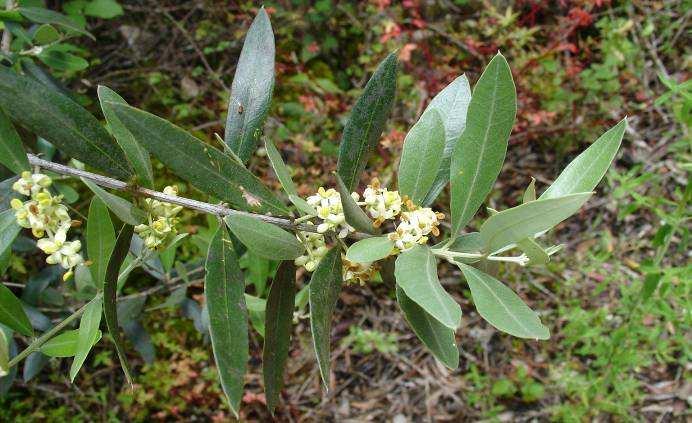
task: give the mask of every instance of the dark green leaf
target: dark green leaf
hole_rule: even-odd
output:
[[[57,12],[41,7],[20,7],[18,10],[25,18],[33,22],[44,24],[54,24],[66,28],[66,29],[89,37],[95,40],[95,37],[90,33],[82,28],[79,23],[76,22],[67,16]]]
[[[213,351],[223,390],[229,402],[232,411],[237,417],[242,397],[245,373],[249,356],[248,319],[244,293],[245,282],[227,230],[221,225],[211,242],[206,263],[205,292],[210,322],[210,331]]]
[[[224,219],[231,231],[249,250],[261,257],[277,260],[291,260],[296,258],[302,254],[305,249],[294,235],[274,225],[250,216],[239,214],[233,214]]]
[[[26,359],[24,363],[23,372],[22,378],[25,383],[30,381],[40,373],[49,361],[49,357],[37,351],[30,354]]]
[[[89,208],[86,232],[87,248],[88,257],[91,262],[90,270],[92,275],[92,279],[98,289],[104,286],[107,265],[115,244],[115,233],[108,209],[103,201],[97,197],[93,197]]]
[[[379,66],[368,82],[363,92],[352,110],[351,115],[344,129],[339,150],[337,172],[341,177],[348,191],[353,191],[359,182],[360,176],[365,167],[370,155],[377,145],[391,111],[395,96],[398,60],[395,52],[389,54]]]
[[[120,121],[112,109],[109,103],[127,104],[123,98],[114,91],[107,87],[99,85],[97,90],[98,96],[102,110],[113,136],[123,151],[125,155],[138,177],[140,183],[148,188],[154,189],[153,174],[149,154],[145,148],[138,144],[135,138]]]
[[[408,297],[441,323],[451,329],[456,329],[460,324],[462,311],[460,307],[452,297],[442,288],[437,275],[437,266],[436,259],[428,246],[417,246],[412,249],[402,253],[397,257],[395,265],[395,275],[397,284]]]
[[[494,278],[470,266],[463,264],[458,264],[469,285],[474,303],[480,315],[493,326],[499,330],[521,338],[546,339],[550,337],[549,330],[540,321],[538,315],[527,306],[512,290]]]
[[[23,147],[19,136],[9,119],[2,109],[0,109],[0,163],[16,174],[20,174],[23,171],[31,170],[26,153]]]
[[[397,301],[407,321],[417,336],[432,353],[437,359],[450,369],[457,369],[459,362],[459,350],[456,344],[454,331],[440,323],[417,304],[408,297],[400,287],[396,287],[396,293]]]
[[[225,143],[240,157],[243,162],[247,162],[254,152],[261,133],[263,124],[269,109],[274,85],[275,48],[274,37],[268,15],[262,6],[248,31],[236,68],[236,71],[232,85],[227,117],[225,135]]]
[[[616,125],[603,134],[590,146],[572,161],[540,197],[540,199],[556,198],[571,194],[592,191],[604,176],[615,156],[621,143],[627,124],[628,119],[624,118]]]
[[[116,240],[114,248],[107,265],[103,295],[103,306],[106,323],[109,332],[112,338],[122,369],[129,384],[133,387],[133,383],[124,349],[124,345],[119,333],[118,324],[117,299],[119,272],[122,265],[128,254],[133,234],[133,225],[125,224],[121,229]]]
[[[445,144],[445,127],[440,113],[436,110],[432,109],[423,114],[419,120],[411,129],[406,136],[398,172],[398,185],[401,195],[408,195],[415,204],[420,205],[426,197],[436,178],[442,161]]]
[[[423,202],[424,207],[430,205],[437,197],[444,187],[449,182],[450,176],[450,170],[451,156],[458,141],[465,128],[468,108],[471,97],[471,91],[468,80],[465,75],[461,75],[436,95],[430,103],[424,112],[424,114],[429,110],[436,110],[442,115],[446,132],[444,150],[438,172],[431,188]]]
[[[353,262],[360,263],[369,263],[383,259],[390,255],[394,247],[394,243],[386,236],[380,236],[378,237],[372,237],[360,240],[351,245],[347,251],[346,256],[347,259]]]
[[[491,253],[520,240],[551,228],[566,219],[577,211],[591,196],[591,192],[572,194],[562,197],[536,200],[500,212],[487,219],[480,228],[481,237],[486,252]]]
[[[504,161],[509,136],[514,122],[516,111],[516,92],[510,69],[504,57],[499,52],[489,63],[476,85],[469,105],[466,126],[452,154],[451,165],[451,196],[452,236],[456,236],[472,218],[492,188]]]
[[[372,234],[376,232],[371,219],[367,215],[351,196],[348,190],[338,174],[336,174],[337,190],[340,194],[341,202],[346,222],[357,230]]]
[[[261,181],[241,165],[222,152],[204,143],[180,128],[163,119],[151,114],[123,104],[111,103],[113,109],[123,125],[132,133],[135,139],[175,173],[204,192],[211,194],[239,209],[263,213],[270,212],[281,215],[286,215],[291,212],[274,194],[263,185]]]
[[[93,299],[86,305],[86,309],[80,320],[79,331],[76,350],[70,370],[70,379],[73,383],[76,376],[86,359],[93,345],[93,341],[98,333],[101,319],[102,307],[102,298],[99,296]]]
[[[330,344],[332,321],[332,316],[338,299],[342,284],[342,265],[340,248],[334,247],[321,260],[311,278],[309,285],[310,322],[314,347],[322,381],[325,390],[329,390],[330,368]]]
[[[96,118],[67,96],[28,77],[18,75],[8,68],[0,67],[0,105],[12,119],[39,136],[44,138],[71,156],[95,168],[120,178],[127,178],[133,174],[122,152]]]
[[[296,292],[295,279],[296,267],[291,261],[285,261],[280,264],[268,295],[266,306],[266,318],[265,337],[263,349],[263,374],[267,406],[272,414],[279,398],[283,383],[285,364],[288,357],[290,344],[295,296]]]
[[[145,220],[146,216],[145,212],[138,208],[128,201],[116,195],[109,193],[88,179],[81,178],[82,182],[99,198],[100,198],[107,207],[123,222],[134,226],[140,224]]]
[[[39,27],[36,30],[33,34],[33,40],[36,44],[41,45],[46,45],[54,42],[60,39],[60,34],[52,25],[48,24],[44,24]]]
[[[10,328],[26,336],[33,336],[33,330],[29,319],[25,312],[21,302],[12,292],[12,291],[3,284],[0,283],[0,322]]]

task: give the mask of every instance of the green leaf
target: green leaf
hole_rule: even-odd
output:
[[[79,193],[73,188],[69,185],[63,183],[57,182],[53,182],[51,186],[57,190],[59,194],[63,196],[63,202],[68,204],[72,204],[79,200]]]
[[[237,417],[242,395],[246,368],[249,355],[248,320],[244,292],[245,283],[228,233],[222,225],[217,231],[210,245],[206,263],[205,290],[210,323],[210,332],[214,356],[219,374],[223,390],[228,399],[232,411]]]
[[[445,130],[445,145],[442,158],[436,178],[432,185],[423,202],[423,206],[428,206],[435,200],[444,187],[450,181],[450,172],[451,156],[459,139],[465,128],[468,108],[471,97],[471,91],[468,80],[465,75],[461,75],[436,95],[430,103],[424,112],[424,114],[429,110],[437,110],[443,118]]]
[[[26,336],[33,336],[33,329],[20,300],[13,294],[11,290],[4,285],[0,283],[0,322],[11,329],[20,333]]]
[[[43,24],[34,31],[33,36],[33,40],[36,44],[41,45],[46,45],[54,42],[60,39],[60,34],[52,25],[48,24]]]
[[[420,205],[433,185],[442,161],[445,144],[445,130],[444,123],[440,114],[437,110],[433,109],[423,114],[419,121],[414,125],[406,136],[399,166],[398,179],[399,192],[403,195],[408,195],[414,203]]]
[[[123,15],[123,9],[117,1],[113,0],[93,0],[87,4],[84,9],[84,15],[106,19],[111,19],[115,17]]]
[[[314,210],[306,201],[299,197],[297,190],[286,165],[281,157],[280,153],[272,141],[268,137],[265,141],[265,148],[273,169],[289,199],[296,207],[300,211],[304,214],[314,214]]]
[[[14,121],[53,144],[67,154],[97,169],[119,178],[127,179],[132,173],[121,150],[94,116],[67,96],[29,77],[19,75],[7,68],[0,66],[0,105]]]
[[[79,332],[76,350],[70,370],[70,379],[73,383],[76,376],[86,359],[93,345],[93,339],[97,336],[101,319],[102,307],[102,298],[98,295],[86,305],[86,309],[80,320]]]
[[[247,162],[255,150],[262,131],[262,127],[270,106],[274,85],[275,49],[274,36],[269,18],[263,6],[255,18],[246,36],[236,68],[234,79],[232,84],[226,123],[225,138],[226,144],[240,157],[243,162]]]
[[[339,192],[342,206],[346,222],[357,230],[372,234],[376,232],[372,221],[351,196],[340,176],[336,173],[337,191]]]
[[[21,228],[16,221],[14,209],[8,209],[0,213],[0,255],[6,251],[9,250],[14,240],[20,232]]]
[[[302,254],[304,249],[296,237],[296,236],[274,225],[250,216],[239,214],[233,214],[225,218],[225,221],[232,233],[251,251],[261,257],[276,260],[291,260],[296,258]]]
[[[404,252],[397,257],[395,265],[395,274],[397,285],[404,291],[405,295],[445,326],[453,330],[459,327],[461,319],[461,308],[456,302],[444,289],[438,280],[436,259],[428,246],[417,246]]]
[[[16,174],[20,174],[24,171],[31,170],[26,153],[22,145],[21,139],[4,111],[0,107],[0,163]]]
[[[538,243],[535,239],[529,237],[517,241],[517,245],[520,250],[529,258],[529,265],[544,265],[550,261],[550,257],[546,252]]]
[[[159,117],[135,108],[123,104],[111,103],[116,115],[124,126],[132,133],[135,139],[175,173],[195,186],[202,191],[215,196],[239,209],[262,213],[270,212],[281,215],[289,215],[289,209],[257,178],[241,165],[222,152],[194,137],[182,129]]]
[[[541,199],[520,205],[500,212],[488,218],[482,225],[480,229],[481,237],[486,252],[491,253],[520,240],[551,228],[566,219],[577,211],[591,196],[591,192],[572,194],[557,198]]]
[[[353,191],[359,183],[360,175],[364,169],[370,155],[377,145],[391,111],[395,96],[398,61],[396,51],[388,55],[378,67],[368,82],[363,92],[353,108],[349,119],[344,129],[339,150],[337,170],[343,181],[348,191]]]
[[[75,55],[56,46],[50,47],[43,48],[37,56],[39,60],[48,66],[56,70],[74,72],[86,69],[90,63],[80,56]]]
[[[394,243],[386,236],[380,236],[378,237],[372,237],[360,240],[351,245],[347,251],[346,256],[347,259],[353,262],[360,263],[369,263],[383,259],[390,255],[394,247]]]
[[[177,247],[181,241],[189,235],[188,233],[180,233],[173,238],[165,249],[165,250],[159,253],[159,258],[166,273],[170,272],[174,264]]]
[[[397,301],[408,323],[411,327],[416,335],[433,354],[439,361],[449,368],[453,370],[457,368],[459,363],[459,350],[455,341],[455,334],[453,330],[445,326],[435,319],[416,303],[406,296],[405,292],[400,287],[396,287],[396,294]]]
[[[605,174],[619,149],[627,124],[628,119],[624,118],[616,125],[603,134],[590,146],[572,161],[540,197],[540,199],[545,199],[561,197],[570,194],[592,191],[597,185]]]
[[[89,267],[92,275],[92,279],[98,289],[102,288],[105,280],[107,265],[115,244],[115,233],[108,209],[103,201],[97,197],[94,197],[89,208],[86,232],[87,249],[89,260],[93,263]]]
[[[149,154],[145,148],[138,144],[131,132],[121,123],[109,103],[127,104],[123,98],[114,91],[107,87],[99,85],[97,90],[98,96],[102,110],[113,136],[124,153],[139,179],[140,183],[148,188],[154,189],[154,179]]]
[[[321,260],[311,278],[309,286],[310,323],[314,347],[322,381],[325,390],[329,390],[330,368],[330,345],[332,318],[342,285],[342,268],[341,253],[339,248],[332,248]]]
[[[475,214],[492,188],[504,161],[509,136],[514,122],[516,111],[516,92],[510,69],[504,57],[499,52],[489,63],[476,85],[469,105],[466,126],[452,154],[451,165],[451,196],[452,236],[456,236]]]
[[[145,220],[146,216],[145,212],[138,208],[128,201],[116,195],[109,193],[88,179],[81,178],[82,182],[99,198],[103,201],[106,206],[123,222],[134,226],[140,224]]]
[[[133,234],[133,229],[132,225],[124,224],[119,233],[114,246],[112,254],[108,260],[107,265],[103,295],[104,309],[104,314],[108,330],[111,336],[123,371],[127,381],[132,388],[133,382],[125,354],[123,342],[120,336],[118,325],[117,302],[117,297],[119,273],[120,269],[128,254]]]
[[[548,339],[550,335],[548,328],[541,324],[538,315],[527,306],[513,291],[496,279],[474,268],[464,264],[458,264],[469,285],[474,303],[480,315],[493,326],[499,330],[520,338],[543,339]]]
[[[446,246],[449,251],[469,254],[478,254],[482,251],[483,247],[482,241],[479,232],[471,232],[470,233],[460,234],[450,245]],[[452,260],[456,262],[468,263],[467,264],[478,262],[481,258],[464,258],[458,257]],[[443,241],[440,245],[444,245],[447,241]]]
[[[40,7],[20,7],[18,10],[25,18],[33,22],[44,24],[54,24],[63,27],[70,31],[85,35],[89,37],[93,40],[96,40],[92,34],[81,27],[80,24],[68,17],[60,13]]]
[[[268,295],[266,305],[266,318],[265,337],[263,349],[263,374],[267,406],[272,414],[279,400],[279,396],[283,385],[285,365],[288,358],[292,328],[294,304],[296,292],[295,279],[296,268],[292,261],[285,261],[280,264]]]
[[[531,181],[525,191],[522,198],[522,202],[525,203],[536,200],[535,178],[531,177]]]
[[[4,331],[0,329],[0,378],[7,376],[9,373],[10,368],[9,365],[9,354],[10,356],[9,347],[9,343]]]
[[[40,347],[40,352],[50,357],[64,358],[65,357],[71,357],[76,354],[79,335],[79,330],[67,330],[50,339]],[[102,333],[100,330],[96,332],[92,342],[92,347],[102,338]]]

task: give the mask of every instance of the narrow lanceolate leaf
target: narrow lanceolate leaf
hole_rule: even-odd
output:
[[[92,34],[81,27],[80,24],[67,16],[57,12],[41,7],[20,7],[18,10],[25,18],[33,22],[44,24],[54,24],[62,27],[66,29],[89,37],[95,40],[95,38]]]
[[[101,199],[106,206],[123,222],[134,226],[143,222],[146,216],[145,212],[136,207],[128,201],[116,195],[109,193],[88,179],[82,178],[82,181],[97,197]]]
[[[298,240],[296,236],[282,229],[277,226],[249,216],[236,214],[225,217],[225,221],[233,234],[251,251],[261,257],[276,260],[292,260],[303,254],[304,248]]]
[[[299,196],[294,183],[290,175],[290,173],[273,141],[266,139],[265,142],[265,148],[273,169],[289,199],[303,215],[314,214],[314,208],[301,198]]]
[[[223,390],[228,399],[232,411],[237,417],[242,397],[245,373],[249,354],[248,327],[248,317],[244,294],[245,282],[238,263],[238,259],[233,249],[229,234],[222,225],[217,231],[210,244],[206,265],[205,285],[204,289],[208,307],[210,326],[210,333],[213,351]]]
[[[625,118],[606,132],[567,166],[555,181],[540,197],[540,199],[554,198],[576,193],[592,191],[604,176],[619,149],[627,124],[627,119]]]
[[[337,190],[339,192],[346,222],[357,230],[369,233],[376,233],[372,220],[368,216],[353,198],[338,174],[336,174]]]
[[[296,294],[295,277],[296,268],[292,261],[283,261],[279,267],[269,292],[266,305],[266,318],[265,337],[263,349],[263,373],[267,406],[272,413],[278,401],[283,384],[285,366],[289,351],[293,318],[294,303]]]
[[[500,212],[487,219],[480,228],[481,238],[486,252],[491,253],[520,240],[551,228],[566,219],[577,211],[591,196],[591,192],[572,194],[563,197],[535,200]]]
[[[70,379],[73,383],[76,376],[86,359],[93,345],[93,340],[98,332],[101,319],[102,307],[102,298],[98,295],[86,305],[86,309],[82,316],[80,321],[79,332],[76,351],[74,357],[70,370]]]
[[[40,83],[31,78],[19,75],[7,68],[0,66],[0,105],[13,120],[56,146],[70,156],[111,175],[126,179],[132,175],[132,171],[122,151],[95,117],[67,96]]]
[[[21,229],[21,228],[16,221],[14,209],[9,209],[4,211],[0,212],[0,255],[9,250],[11,246]]]
[[[346,256],[347,259],[353,262],[360,263],[368,263],[380,260],[390,255],[394,247],[394,243],[386,236],[380,236],[378,237],[373,237],[360,240],[351,245],[348,250]]]
[[[26,336],[33,336],[33,330],[30,322],[25,312],[19,299],[13,294],[11,290],[4,285],[0,283],[0,322],[11,329],[20,333]]]
[[[71,357],[76,355],[79,336],[79,330],[67,330],[49,340],[40,347],[40,352],[50,357]],[[101,330],[95,332],[92,342],[92,346],[98,342],[102,336]]]
[[[235,74],[231,89],[225,133],[225,142],[240,158],[243,162],[247,162],[255,150],[262,131],[262,127],[270,106],[274,84],[275,49],[274,36],[268,16],[263,6],[255,18],[246,36],[236,68]]]
[[[30,166],[19,136],[5,112],[0,107],[0,163],[17,175],[24,171],[30,170]]]
[[[211,194],[239,209],[262,213],[271,212],[281,215],[289,214],[288,208],[256,177],[229,156],[191,135],[182,129],[163,119],[151,114],[124,104],[112,103],[112,107],[120,121],[133,135],[137,141],[175,173],[205,193]]]
[[[430,103],[424,112],[424,114],[429,110],[437,110],[441,115],[443,119],[445,128],[445,145],[442,158],[436,178],[432,185],[423,202],[424,207],[430,205],[438,196],[450,179],[450,166],[452,153],[466,125],[466,121],[468,108],[471,97],[471,90],[468,80],[465,75],[461,75],[436,95]]]
[[[501,169],[504,160],[510,133],[514,122],[516,111],[516,92],[510,69],[504,57],[498,53],[489,63],[476,85],[469,105],[466,126],[452,154],[450,173],[451,183],[452,236],[456,235],[472,218],[490,191]]]
[[[433,354],[437,359],[450,369],[457,369],[459,361],[459,350],[456,344],[454,330],[447,327],[434,318],[416,303],[406,296],[405,292],[400,287],[396,287],[396,294],[397,301],[407,321],[417,336],[423,343]]]
[[[352,110],[351,115],[344,129],[339,151],[337,170],[349,192],[354,190],[359,182],[360,175],[364,169],[370,155],[377,145],[391,111],[395,95],[397,70],[398,62],[396,53],[390,53],[379,66],[368,82],[363,92]]]
[[[434,109],[424,113],[418,122],[414,125],[406,136],[398,172],[398,185],[401,195],[408,195],[414,203],[420,205],[433,185],[442,161],[445,144],[445,132],[444,123],[440,113]]]
[[[9,367],[9,343],[4,331],[0,329],[0,378],[7,376],[9,373],[10,368]]]
[[[110,106],[108,102],[124,104],[127,104],[123,98],[114,91],[107,87],[99,85],[97,91],[102,111],[114,138],[123,151],[128,161],[139,179],[139,183],[148,188],[154,189],[153,173],[149,154],[145,148],[139,145],[134,137],[122,124]]]
[[[117,298],[119,271],[128,253],[133,233],[133,225],[125,224],[121,229],[116,240],[112,254],[108,260],[103,294],[104,308],[104,314],[108,330],[113,340],[119,360],[127,381],[132,387],[133,381],[129,368],[123,342],[119,332],[118,323],[117,302]]]
[[[332,248],[321,260],[311,278],[309,286],[310,321],[313,343],[324,389],[329,390],[330,368],[330,342],[332,322],[332,317],[342,285],[342,267],[341,254],[339,248]]]
[[[87,249],[88,257],[92,263],[89,267],[92,275],[92,280],[99,289],[103,286],[105,279],[107,265],[115,244],[115,233],[108,209],[105,203],[97,197],[94,197],[89,208],[86,232]]]
[[[407,297],[417,304],[428,313],[446,327],[453,329],[459,327],[461,319],[461,308],[440,284],[437,274],[437,266],[436,259],[428,246],[417,246],[412,249],[402,253],[397,257],[395,265],[395,274],[397,286],[403,290]]]
[[[458,264],[469,285],[474,303],[480,315],[493,326],[499,330],[520,338],[543,339],[548,339],[550,335],[548,328],[541,323],[538,315],[527,306],[512,290],[494,278],[470,266],[463,264]]]

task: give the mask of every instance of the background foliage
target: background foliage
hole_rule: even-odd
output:
[[[690,137],[690,90],[680,85],[689,78],[689,6],[682,1],[541,1],[497,2],[429,1],[311,2],[297,1],[266,2],[276,36],[277,73],[274,97],[265,133],[282,152],[302,197],[330,181],[347,112],[379,61],[396,48],[402,62],[393,114],[370,167],[386,185],[392,180],[405,133],[434,95],[463,71],[472,82],[499,48],[512,66],[519,101],[518,114],[503,172],[490,198],[490,205],[517,205],[530,176],[537,177],[539,193],[571,158],[626,113],[631,120],[618,160],[599,189],[599,199],[555,233],[556,243],[567,242],[566,254],[542,268],[518,269],[500,274],[539,313],[553,335],[549,342],[521,341],[498,333],[475,314],[468,290],[454,286],[461,273],[450,265],[439,276],[465,312],[456,341],[461,343],[461,368],[451,373],[433,360],[406,327],[387,288],[378,284],[350,287],[342,293],[334,322],[333,389],[329,395],[322,395],[306,319],[299,322],[288,367],[287,385],[277,414],[280,419],[389,419],[398,415],[414,419],[447,420],[493,418],[512,421],[534,418],[576,421],[611,415],[624,419],[684,419],[689,404],[690,286],[688,246]],[[213,133],[222,134],[230,85],[243,37],[258,8],[253,2],[121,2],[122,13],[98,17],[86,12],[87,1],[51,2],[50,7],[85,21],[98,42],[83,36],[70,41],[69,53],[84,60],[88,66],[53,70],[92,112],[98,84],[109,85],[133,105],[169,119],[219,148]],[[65,362],[49,361],[41,374],[15,387],[0,401],[0,420],[60,420],[229,418],[217,380],[200,305],[201,283],[193,283],[215,229],[215,220],[182,212],[185,230],[193,234],[179,244],[177,261],[192,270],[178,273],[171,262],[161,278],[174,286],[187,277],[192,283],[185,296],[158,292],[139,319],[126,323],[145,327],[151,339],[127,343],[137,386],[133,392],[127,388],[110,343],[99,344],[71,388]],[[29,246],[18,243],[3,281],[49,286],[31,303],[46,313],[72,299]],[[261,343],[255,333],[250,340],[251,360],[241,417],[249,420],[266,418],[260,372]],[[248,253],[240,260],[256,295],[265,296],[267,279],[275,270],[276,264]],[[177,183],[182,196],[199,195],[154,162],[155,187]],[[89,196],[78,182],[64,181],[66,192],[77,190],[72,208],[86,216]],[[276,190],[280,189],[265,157],[253,157],[249,166]],[[149,273],[137,272],[124,294],[146,291],[158,283]],[[437,203],[449,204],[446,191]]]

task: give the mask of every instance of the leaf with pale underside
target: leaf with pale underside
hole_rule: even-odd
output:
[[[224,219],[232,233],[250,250],[261,257],[276,260],[292,260],[302,255],[305,249],[296,237],[296,236],[272,224],[253,217],[239,214],[233,214]]]
[[[357,241],[349,247],[346,254],[346,258],[350,261],[358,263],[368,263],[380,260],[385,258],[391,254],[394,247],[394,242],[390,240],[387,236],[381,236],[377,237],[372,237]]]
[[[465,128],[452,154],[450,171],[451,185],[451,194],[452,236],[456,236],[468,223],[476,213],[490,191],[502,167],[505,157],[509,137],[516,114],[516,91],[509,65],[499,52],[489,63],[475,86],[469,106]]]

